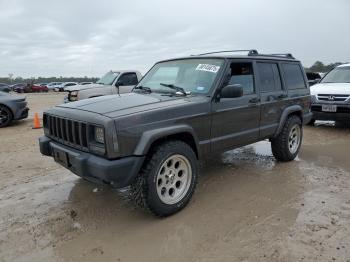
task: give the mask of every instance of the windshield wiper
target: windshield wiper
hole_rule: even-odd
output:
[[[140,85],[141,86],[136,86],[135,89],[137,89],[141,90],[145,92],[152,93],[152,92],[151,88]]]
[[[172,84],[170,84],[160,83],[160,85],[170,88],[186,96],[190,94],[190,92],[186,92],[184,88],[176,86]]]

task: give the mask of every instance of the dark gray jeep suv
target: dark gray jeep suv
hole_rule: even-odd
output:
[[[134,89],[133,93],[99,97],[57,106],[44,113],[44,136],[39,139],[42,154],[53,157],[56,161],[76,174],[90,181],[103,182],[118,188],[131,186],[132,194],[137,204],[148,209],[156,215],[161,216],[171,215],[186,206],[194,192],[199,175],[198,162],[212,153],[221,152],[266,139],[271,141],[273,155],[280,161],[291,161],[297,156],[302,140],[302,125],[310,120],[310,94],[305,73],[301,64],[290,55],[263,55],[251,49],[247,55],[229,55],[223,52],[218,52],[162,61],[155,64]]]

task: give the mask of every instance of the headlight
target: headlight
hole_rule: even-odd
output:
[[[94,133],[95,141],[99,143],[104,144],[105,140],[104,142],[104,129],[100,127],[95,127]]]
[[[78,91],[72,91],[71,93],[70,91],[69,97],[69,101],[77,101],[78,95]]]

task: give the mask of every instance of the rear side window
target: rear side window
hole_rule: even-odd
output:
[[[282,64],[282,66],[283,74],[286,86],[289,90],[306,88],[306,85],[304,80],[303,73],[299,64]]]
[[[257,69],[258,71],[260,88],[261,92],[267,92],[280,91],[282,88],[281,81],[277,64],[273,63],[264,63],[258,62],[257,65]]]

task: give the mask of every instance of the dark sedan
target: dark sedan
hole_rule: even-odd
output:
[[[7,84],[1,83],[0,84],[0,91],[4,92],[8,92],[7,93],[11,91],[11,89]]]
[[[29,109],[27,106],[26,98],[21,96],[12,95],[4,92],[0,92],[0,128],[8,126],[13,120],[18,120],[23,119],[28,117],[28,113]]]

